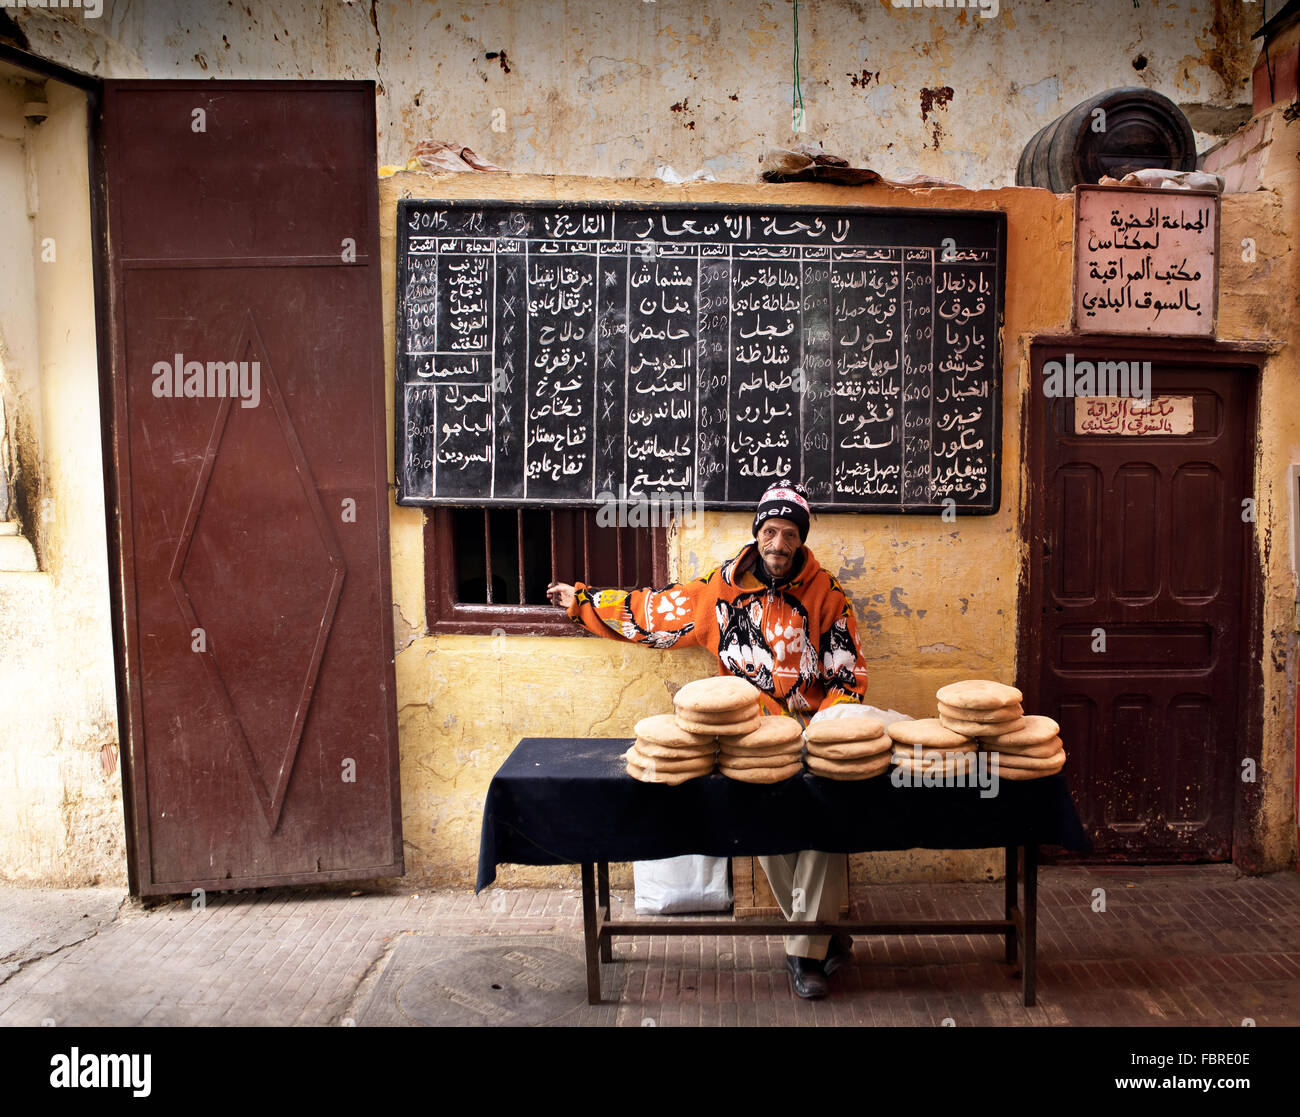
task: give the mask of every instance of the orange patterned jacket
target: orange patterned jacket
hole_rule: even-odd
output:
[[[700,578],[655,589],[624,590],[596,589],[578,581],[568,616],[595,634],[660,648],[704,646],[719,658],[719,675],[731,674],[747,679],[762,691],[760,703],[768,713],[812,713],[839,702],[863,702],[868,682],[852,607],[837,580],[819,564],[807,546],[801,548],[802,564],[787,581],[768,586],[752,572],[758,559],[755,544],[749,543],[736,555]]]

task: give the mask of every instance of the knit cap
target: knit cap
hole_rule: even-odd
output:
[[[805,543],[810,525],[809,493],[800,483],[786,480],[772,484],[764,493],[758,504],[752,530],[756,538],[763,523],[770,518],[782,518],[793,522],[799,531],[801,543]]]

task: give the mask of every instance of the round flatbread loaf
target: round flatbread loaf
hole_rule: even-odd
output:
[[[911,753],[894,752],[891,758],[894,765],[917,775],[928,771],[952,774],[960,771],[975,772],[978,762],[978,753],[933,753],[934,759],[923,759],[917,762]]]
[[[816,775],[832,778],[865,778],[885,772],[890,766],[890,754],[884,754],[875,758],[863,761],[836,761],[810,756],[807,761],[809,769]]]
[[[634,732],[636,737],[647,742],[665,746],[701,747],[711,744],[712,734],[701,735],[682,730],[673,714],[660,714],[641,719],[634,725]]]
[[[760,725],[752,732],[742,735],[728,735],[723,745],[733,751],[763,751],[788,746],[795,742],[802,744],[802,726],[795,718],[782,716],[765,716],[760,718]]]
[[[712,770],[715,761],[711,753],[708,757],[681,759],[667,759],[656,757],[648,757],[640,753],[635,745],[624,754],[628,761],[648,770],[667,772],[707,772]]]
[[[703,714],[716,714],[743,709],[759,701],[760,690],[748,681],[735,676],[727,675],[697,680],[686,684],[678,690],[673,699],[677,710]],[[733,716],[722,720],[740,720]]]
[[[947,728],[936,718],[928,718],[895,722],[887,728],[886,732],[892,741],[905,745],[920,745],[924,748],[951,748],[970,742],[970,736],[955,732]]]
[[[971,738],[987,739],[1024,729],[1026,719],[1022,717],[1011,721],[1004,722],[982,723],[957,720],[941,714],[938,720],[946,728]]]
[[[808,755],[822,760],[841,761],[858,761],[888,753],[893,747],[893,743],[885,733],[878,738],[866,741],[822,743],[809,741],[807,745]]]
[[[995,681],[975,679],[962,681],[944,686],[936,692],[937,700],[950,706],[966,709],[989,710],[1023,701],[1023,694],[1019,689]]]
[[[644,756],[666,759],[687,759],[713,756],[717,749],[716,740],[697,746],[682,747],[661,744],[638,737],[635,743],[638,752]]]
[[[1055,767],[1048,769],[1033,769],[1008,767],[1000,764],[998,770],[998,779],[1017,780],[1025,780],[1042,778],[1056,774],[1062,769],[1065,763],[1065,756],[1063,751]]]
[[[1061,738],[1053,737],[1048,741],[1041,744],[1020,746],[1011,748],[1005,746],[1002,738],[995,738],[990,742],[984,744],[982,751],[991,752],[996,752],[1003,755],[1008,755],[1043,758],[1055,756],[1063,747]]]
[[[737,743],[743,741],[744,737],[724,736],[718,738],[721,753],[731,756],[761,756],[799,754],[804,746],[801,735],[787,742],[760,747],[744,747]]]
[[[939,716],[947,716],[953,719],[984,723],[1009,721],[1024,716],[1023,704],[1015,703],[989,710],[955,707],[939,701],[938,708]]]
[[[675,716],[682,721],[712,727],[729,725],[762,717],[761,707],[756,702],[734,710],[716,713],[678,709]]]
[[[803,770],[802,762],[795,762],[783,767],[773,768],[756,767],[752,768],[736,768],[719,764],[719,769],[723,775],[742,782],[761,783],[771,783],[780,782],[798,774]]]
[[[885,726],[881,721],[866,714],[834,718],[811,722],[803,731],[803,735],[807,741],[822,744],[856,742],[878,739],[885,733]]]
[[[904,757],[918,763],[928,762],[932,759],[942,760],[950,756],[977,751],[978,743],[974,741],[967,741],[962,744],[945,748],[925,748],[920,746],[895,744],[892,747],[895,755]]]
[[[763,754],[759,755],[749,754],[736,755],[720,752],[718,763],[729,768],[776,768],[785,767],[800,760],[802,754],[800,750],[792,751],[788,750],[782,753]]]
[[[675,785],[709,774],[706,772],[691,773],[679,772],[662,772],[657,769],[649,770],[641,767],[629,760],[626,765],[628,774],[642,782]]]
[[[999,748],[1039,745],[1058,737],[1060,729],[1059,724],[1051,718],[1040,715],[1026,715],[1024,728],[1010,733],[1000,735],[997,743]]]
[[[865,773],[853,773],[831,772],[827,771],[813,773],[820,778],[841,781],[858,781],[876,777],[886,774],[889,770],[889,765],[883,765],[879,770]]]
[[[743,738],[727,737],[719,737],[720,755],[743,757],[753,757],[797,754],[801,752],[803,743],[801,737],[795,741],[760,749],[746,749],[738,747],[733,743]]]
[[[676,714],[679,726],[689,732],[706,735],[727,736],[742,736],[751,733],[757,729],[762,719],[755,714],[749,719],[733,723],[726,723],[708,724],[688,720],[683,713]]]
[[[1056,754],[1043,758],[1007,753],[995,753],[999,769],[1057,770],[1062,766],[1065,760],[1065,752],[1062,747]]]

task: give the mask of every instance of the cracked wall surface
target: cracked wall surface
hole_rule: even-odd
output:
[[[14,9],[13,16],[36,50],[70,66],[111,77],[375,79],[380,163],[404,165],[424,137],[457,141],[511,170],[539,174],[645,176],[665,162],[684,174],[705,166],[723,181],[755,181],[762,151],[792,141],[793,18],[789,0],[758,0],[739,6],[726,0],[623,0],[485,0],[471,4],[433,0],[388,0],[379,4],[285,0],[274,5],[212,3],[207,0],[106,0],[102,19],[82,19],[79,13]],[[1082,100],[1105,89],[1137,85],[1161,92],[1180,105],[1226,108],[1247,100],[1259,8],[1231,0],[1166,0],[1158,4],[1099,4],[1086,0],[1002,5],[996,18],[984,19],[969,9],[895,9],[888,0],[805,0],[798,13],[805,138],[894,180],[921,173],[979,188],[1012,183],[1019,153],[1033,134]]]

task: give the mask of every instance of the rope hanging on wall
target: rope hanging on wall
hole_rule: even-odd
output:
[[[798,17],[798,0],[793,0],[793,77],[792,100],[792,132],[797,133],[803,131],[806,123],[800,81],[799,34]]]

